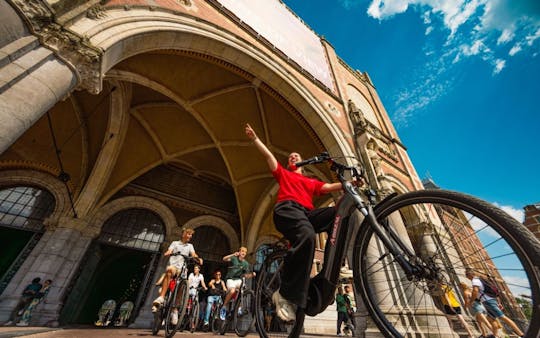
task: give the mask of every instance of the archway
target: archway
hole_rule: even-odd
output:
[[[61,323],[91,324],[96,321],[98,312],[102,304],[109,299],[114,300],[117,304],[116,312],[123,302],[128,301],[132,302],[136,305],[130,319],[135,318],[151,286],[151,280],[157,266],[160,254],[160,248],[165,236],[163,220],[150,210],[133,208],[120,211],[115,214],[106,221],[99,236],[91,245],[82,263],[82,268],[62,312]],[[114,312],[111,323],[116,317],[118,313]]]

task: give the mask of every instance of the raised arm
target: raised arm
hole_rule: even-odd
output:
[[[277,169],[278,162],[275,157],[261,140],[257,136],[255,132],[250,125],[246,122],[245,130],[246,136],[250,139],[265,158],[268,164],[270,170],[273,171]]]

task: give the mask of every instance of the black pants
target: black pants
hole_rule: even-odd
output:
[[[348,318],[349,318],[347,313],[345,312],[338,311],[337,326],[337,334],[338,334],[342,333],[341,326],[345,323],[346,325]]]
[[[282,296],[302,308],[306,308],[307,298],[307,294],[313,261],[316,240],[315,235],[322,232],[329,232],[335,215],[335,208],[331,207],[316,209],[309,211],[294,201],[285,201],[277,204],[274,209],[273,219],[277,229],[291,242],[291,248],[287,257],[286,255],[280,290]]]

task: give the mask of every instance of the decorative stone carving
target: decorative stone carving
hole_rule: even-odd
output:
[[[351,99],[350,100],[349,98],[348,103],[349,114],[354,127],[356,133],[360,133],[366,130],[368,123],[363,113],[359,110]]]
[[[86,16],[91,19],[95,20],[100,19],[106,17],[105,7],[100,4],[97,4],[89,9],[86,13]]]
[[[79,78],[79,84],[78,89],[85,89],[94,94],[100,93],[102,87],[101,62],[103,51],[91,45],[88,40],[70,31],[65,29],[54,20],[54,12],[44,1],[34,0],[11,0],[12,2],[28,20],[33,31],[40,39],[41,43],[55,52],[57,56],[63,60],[72,67],[76,71]]]

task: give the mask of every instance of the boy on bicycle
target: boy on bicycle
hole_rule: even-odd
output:
[[[184,261],[183,255],[193,257],[197,259],[200,265],[202,265],[203,261],[196,253],[193,246],[190,242],[194,232],[194,230],[190,228],[185,228],[182,230],[181,241],[173,241],[170,245],[168,249],[164,254],[164,256],[170,256],[167,268],[162,280],[159,296],[153,301],[152,312],[156,312],[163,303],[165,295],[167,291],[170,280],[178,274],[183,265]],[[178,316],[178,309],[174,309],[171,322],[175,326],[177,324]]]
[[[236,292],[239,290],[242,284],[242,277],[246,274],[246,278],[250,278],[255,276],[255,272],[248,273],[250,269],[250,265],[245,259],[247,252],[247,247],[240,247],[239,251],[233,253],[229,255],[223,257],[223,261],[229,262],[233,263],[229,268],[228,272],[226,276],[226,285],[228,292],[225,298],[224,303],[221,310],[220,315],[221,320],[225,320],[226,316],[226,309],[227,305]]]
[[[209,323],[210,315],[213,303],[218,302],[224,293],[228,291],[224,281],[221,278],[221,271],[217,269],[214,273],[214,278],[210,281],[208,286],[210,290],[209,294],[207,298],[207,304],[204,319],[203,330],[208,332],[209,327]]]

